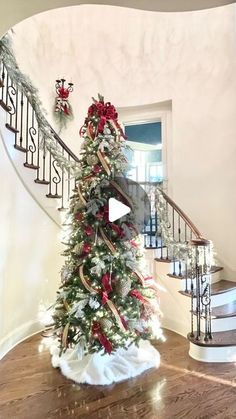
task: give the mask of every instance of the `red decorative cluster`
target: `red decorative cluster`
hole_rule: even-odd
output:
[[[100,209],[96,214],[95,217],[99,220],[104,220],[107,224],[109,221],[109,210],[108,205],[106,205],[101,208]]]
[[[104,103],[104,101],[100,100],[94,103],[89,107],[88,112],[88,119],[94,116],[99,118],[98,126],[97,129],[98,129],[98,133],[102,133],[104,129],[104,127],[107,121],[110,120],[114,121],[117,127],[121,129],[117,121],[118,115],[118,114],[115,107],[109,102]]]
[[[117,120],[118,116],[118,114],[115,107],[109,102],[103,103],[105,102],[99,101],[97,101],[89,107],[88,112],[88,117],[96,116],[101,117],[105,117],[105,119]]]
[[[91,248],[91,244],[87,243],[86,242],[83,246],[82,250],[82,254],[88,254],[91,250],[92,246]]]
[[[59,87],[61,88],[58,88],[58,96],[62,99],[68,99],[70,91],[69,93],[69,90],[63,87]]]

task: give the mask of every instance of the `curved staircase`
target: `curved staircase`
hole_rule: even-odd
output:
[[[163,318],[162,322],[163,326],[179,333],[184,336],[187,336],[190,342],[190,348],[189,352],[190,356],[197,360],[205,362],[236,362],[236,283],[225,279],[223,267],[211,265],[207,275],[207,279],[200,290],[196,277],[192,277],[192,273],[187,264],[180,260],[170,257],[171,250],[171,246],[164,246],[162,238],[160,234],[159,239],[159,246],[155,246],[154,254],[155,260],[154,273],[160,285],[160,304],[163,314]],[[169,227],[175,240],[181,242],[184,233],[184,240],[191,243],[194,236],[195,240],[204,241],[200,233],[182,210],[163,192],[164,200],[168,209],[168,217],[170,221]],[[197,308],[197,295],[200,299],[209,283],[209,311],[208,315],[210,322],[210,333],[206,333],[206,321],[204,309],[204,304]],[[199,283],[201,280],[201,275],[199,275]],[[197,316],[200,320],[197,324]]]
[[[42,130],[42,120],[41,109],[30,91],[24,86],[19,85],[19,81],[15,80],[4,63],[0,58],[0,131],[5,149],[19,177],[32,196],[46,213],[60,226],[63,219],[63,212],[67,209],[70,196],[72,191],[75,186],[75,182],[66,163],[70,165],[73,161],[75,165],[79,161],[77,157],[67,146],[56,133],[45,119]],[[51,136],[56,146],[50,148],[46,146],[45,135]],[[57,156],[59,156],[65,162],[64,166],[59,162]],[[37,188],[33,187],[33,183],[37,184]]]
[[[144,231],[144,246],[147,250],[147,255],[154,274],[160,286],[160,302],[163,315],[162,322],[163,326],[188,337],[190,344],[190,357],[206,362],[236,362],[236,283],[223,279],[223,268],[218,266],[207,266],[205,259],[210,250],[210,242],[205,239],[187,216],[165,192],[159,190],[155,184],[151,184],[151,189],[155,185],[162,202],[162,208],[149,190],[150,184],[146,184],[145,188],[150,194],[152,209],[152,215],[149,225]],[[57,224],[61,224],[62,219],[61,215],[67,207],[71,192],[75,185],[74,179],[71,175],[70,170],[65,168],[59,161],[55,152],[55,148],[46,148],[41,138],[46,134],[42,129],[38,108],[35,104],[25,86],[19,86],[19,81],[13,78],[4,62],[0,60],[0,133],[7,152],[18,175],[32,196],[44,210]],[[56,143],[56,149],[65,161],[77,163],[78,159],[54,131],[46,121],[48,131]],[[195,265],[191,264],[188,259],[178,258],[173,250],[187,245],[196,255]],[[162,222],[163,210],[167,213],[164,221],[168,226],[168,241],[162,232],[158,232],[158,225]],[[199,254],[203,254],[203,261],[200,260]]]

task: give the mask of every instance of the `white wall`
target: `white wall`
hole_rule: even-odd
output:
[[[76,117],[75,121],[62,136],[76,153],[79,149],[78,131],[90,102],[90,97],[99,92],[118,107],[136,106],[172,100],[173,133],[171,146],[168,158],[169,190],[176,201],[189,215],[206,237],[213,239],[220,259],[226,268],[226,274],[234,281],[236,270],[235,245],[236,229],[235,217],[236,209],[236,199],[234,191],[236,182],[236,121],[235,117],[236,99],[236,50],[235,27],[235,5],[223,7],[204,11],[181,13],[157,13],[105,6],[81,6],[48,12],[34,17],[15,27],[15,47],[21,68],[28,73],[39,88],[44,105],[48,109],[50,120],[54,94],[54,79],[62,76],[75,83],[75,90],[71,97]]]
[[[39,315],[43,307],[47,308],[55,299],[60,276],[59,272],[62,264],[61,249],[59,238],[59,228],[45,213],[32,198],[18,178],[5,150],[0,131],[0,167],[1,189],[0,222],[0,359],[13,346],[20,340],[42,328],[39,322]]]

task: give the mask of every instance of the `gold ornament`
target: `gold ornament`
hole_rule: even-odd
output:
[[[131,289],[131,281],[128,277],[127,279],[121,279],[117,280],[115,287],[117,293],[122,297],[128,296],[127,295]]]
[[[82,249],[83,243],[78,243],[74,246],[73,251],[74,253],[79,254],[80,254]]]

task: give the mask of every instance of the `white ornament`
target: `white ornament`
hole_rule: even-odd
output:
[[[95,310],[100,307],[100,303],[98,302],[96,298],[90,297],[89,302],[89,306],[94,310]]]

